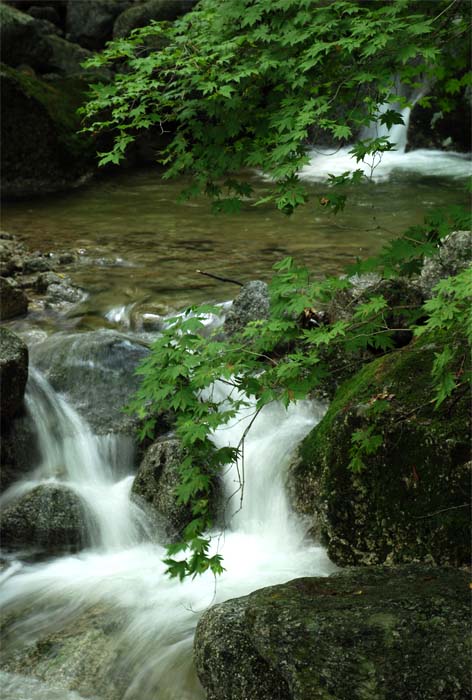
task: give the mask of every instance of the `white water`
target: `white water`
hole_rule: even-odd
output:
[[[378,113],[383,114],[389,109],[400,111],[404,124],[395,124],[389,129],[383,124],[377,122],[364,129],[360,136],[363,140],[383,137],[387,137],[394,146],[394,150],[379,154],[358,162],[351,154],[351,146],[344,147],[335,151],[315,146],[309,151],[310,161],[302,170],[300,174],[301,178],[308,181],[325,181],[330,174],[338,176],[348,171],[361,170],[374,182],[384,182],[399,174],[411,174],[462,179],[470,176],[472,172],[470,154],[465,154],[436,150],[420,149],[406,152],[409,122],[412,108],[425,92],[417,89],[409,98],[409,104],[401,109],[399,104],[382,104]],[[399,89],[399,95],[403,90]]]
[[[285,469],[296,445],[322,416],[323,407],[303,401],[286,410],[279,406],[266,407],[254,422],[245,440],[244,461],[244,499],[240,510],[239,493],[228,502],[225,533],[215,533],[213,549],[223,554],[226,571],[217,581],[209,574],[181,583],[167,578],[162,558],[166,552],[160,545],[149,540],[137,544],[136,514],[128,499],[131,478],[124,479],[111,458],[113,452],[102,438],[95,437],[71,407],[36,375],[36,390],[30,394],[29,403],[41,434],[43,459],[35,474],[35,480],[60,479],[87,500],[98,517],[101,507],[99,538],[94,548],[74,556],[67,556],[36,564],[14,563],[5,574],[0,593],[0,602],[6,610],[18,613],[24,606],[33,605],[34,611],[17,620],[14,631],[18,646],[72,624],[97,606],[113,619],[122,621],[114,643],[120,652],[97,673],[97,696],[103,678],[127,675],[126,689],[118,696],[125,700],[193,700],[203,697],[192,663],[192,643],[195,628],[201,613],[213,603],[246,594],[255,589],[305,575],[326,575],[335,569],[322,549],[306,541],[303,525],[290,511],[283,487]],[[254,406],[242,410],[232,426],[219,430],[213,438],[216,445],[237,445],[254,414]],[[225,474],[225,490],[229,496],[238,486],[236,467]],[[67,674],[51,672],[47,682],[65,685]],[[11,700],[26,698],[22,681],[17,679],[18,694],[10,693]],[[31,700],[43,698],[48,693],[31,689]],[[50,404],[46,411],[40,406],[45,394]],[[223,396],[223,385],[213,390]]]

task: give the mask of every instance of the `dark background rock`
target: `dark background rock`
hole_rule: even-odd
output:
[[[19,413],[22,407],[28,374],[28,350],[26,344],[15,334],[4,327],[0,327],[0,396],[1,416],[2,422],[6,422],[14,416]]]
[[[66,24],[67,38],[88,49],[97,50],[103,47],[106,41],[112,38],[114,19],[133,3],[129,0],[79,0],[69,0],[67,4],[67,15]]]
[[[466,700],[472,691],[469,669],[469,652],[471,637],[469,622],[469,578],[466,572],[413,565],[399,568],[378,567],[345,571],[327,578],[306,578],[256,591],[248,596],[216,605],[203,615],[198,625],[194,645],[196,668],[209,700],[344,700]]]
[[[88,545],[90,541],[87,531],[87,520],[90,516],[80,498],[68,488],[51,484],[45,484],[36,487],[24,494],[17,500],[4,508],[0,517],[1,545],[7,549],[20,549],[39,548],[51,554],[78,550]]]
[[[325,417],[305,439],[291,468],[288,485],[294,508],[311,519],[312,526],[327,546],[330,558],[339,565],[433,561],[437,564],[461,565],[469,562],[471,479],[470,444],[470,394],[466,384],[461,386],[436,410],[434,405],[431,372],[434,356],[443,349],[429,337],[371,362],[339,389]],[[357,430],[368,430],[381,437],[381,446],[371,454],[361,454],[365,469],[357,473],[349,469],[352,453],[352,436]],[[464,357],[458,359],[453,371],[465,370],[470,359],[464,342]],[[387,403],[383,412],[368,414],[378,399]]]
[[[162,21],[173,21],[182,15],[190,11],[198,0],[148,0],[144,2],[139,2],[133,5],[120,14],[114,23],[113,32],[113,37],[125,37],[134,29],[149,24],[151,20]]]
[[[71,80],[57,81],[52,85],[30,74],[3,66],[1,70],[2,126],[2,162],[4,175],[2,183],[3,196],[13,198],[58,191],[81,183],[90,172],[94,156],[90,140],[76,133],[80,123],[76,112],[83,98],[84,84]]]

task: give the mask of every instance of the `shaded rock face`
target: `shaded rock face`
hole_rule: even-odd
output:
[[[127,36],[134,29],[149,24],[151,20],[162,21],[174,21],[178,17],[190,11],[198,0],[147,0],[147,2],[140,3],[132,6],[125,10],[116,20],[113,29],[113,34],[114,38]]]
[[[433,289],[442,279],[455,275],[472,265],[472,231],[457,231],[452,233],[441,241],[437,255],[430,258],[426,258],[418,279],[418,286],[426,298],[430,298],[434,296]]]
[[[29,15],[3,3],[0,6],[0,36],[2,48],[2,59],[8,61],[9,65],[15,66],[26,64],[38,69],[48,70],[51,51],[45,38],[49,34],[53,33],[57,30],[54,25],[33,18]]]
[[[392,569],[387,567],[344,571],[328,578],[304,578],[257,591],[248,596],[216,605],[203,615],[197,628],[194,645],[197,672],[210,700],[377,700],[465,700],[471,692],[468,654],[472,640],[468,620],[468,575],[464,572],[411,565]]]
[[[67,7],[66,29],[68,38],[86,48],[94,50],[100,49],[106,42],[112,38],[112,29],[115,18],[128,7],[132,4],[130,0],[79,0],[68,0]]]
[[[2,192],[5,197],[14,198],[59,191],[81,183],[89,172],[92,154],[88,145],[89,141],[76,133],[79,127],[76,111],[82,99],[82,85],[72,82],[50,84],[32,75],[3,66],[0,73],[2,110],[2,157],[3,171]]]
[[[26,548],[40,548],[50,554],[79,550],[90,543],[86,528],[87,512],[80,498],[71,490],[51,484],[37,486],[3,509],[0,519],[0,527],[2,546],[7,549]]]
[[[0,277],[0,320],[5,320],[24,315],[27,313],[28,303],[28,299],[24,293],[13,280]]]
[[[432,148],[467,153],[471,152],[472,146],[471,131],[470,126],[472,118],[471,100],[470,89],[465,89],[460,97],[456,98],[457,104],[453,110],[444,114],[437,106],[426,107],[416,104],[412,110],[409,122],[407,147],[408,151],[424,148],[428,149]]]
[[[288,485],[294,508],[311,519],[313,529],[327,546],[330,558],[339,565],[433,561],[437,564],[463,565],[469,560],[471,478],[469,397],[467,386],[461,386],[436,411],[432,400],[431,369],[435,354],[442,349],[426,339],[370,363],[339,389],[325,417],[304,441],[290,470]],[[355,474],[348,468],[352,455],[352,435],[358,430],[368,430],[381,437],[380,447],[371,454],[361,454],[365,469]],[[378,400],[383,402],[383,412],[371,411]],[[469,361],[464,343],[464,368]]]
[[[224,332],[230,336],[242,330],[251,321],[266,319],[269,317],[270,309],[270,302],[267,284],[259,280],[255,280],[247,283],[243,286],[239,294],[235,299],[232,306],[226,316],[224,327]]]
[[[33,467],[39,463],[40,455],[37,433],[31,417],[25,413],[10,420],[7,425],[2,425],[2,434],[0,442],[0,493],[31,471]]]
[[[28,350],[26,344],[15,334],[6,328],[0,327],[0,398],[1,416],[2,422],[8,421],[20,411],[22,407],[28,374]]]
[[[179,503],[174,489],[180,484],[180,467],[183,457],[182,449],[179,440],[171,438],[165,438],[154,443],[149,447],[145,454],[132,486],[132,494],[150,513],[151,518],[154,522],[161,541],[172,542],[179,538],[185,528],[193,518],[190,505]],[[219,486],[219,482],[215,479],[213,502],[214,517],[217,517],[218,507],[221,501],[221,492]]]
[[[89,423],[95,433],[104,434],[108,432],[134,434],[136,426],[135,419],[125,414],[123,409],[139,386],[139,381],[134,372],[139,362],[149,354],[148,348],[124,335],[113,331],[101,330],[96,332],[68,334],[55,334],[32,348],[32,362],[46,377],[56,391],[66,394],[71,402]]]

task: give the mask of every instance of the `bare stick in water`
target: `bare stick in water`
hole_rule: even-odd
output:
[[[215,275],[216,274],[209,273],[198,269],[197,268],[196,273],[224,282],[231,283],[235,284],[239,286],[243,286],[243,283],[239,281],[232,279]]]

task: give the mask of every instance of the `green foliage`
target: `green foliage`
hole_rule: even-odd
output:
[[[243,168],[257,168],[269,174],[277,184],[268,198],[285,214],[307,201],[308,193],[298,179],[298,171],[308,161],[305,147],[313,128],[341,144],[354,139],[362,127],[379,117],[388,127],[400,122],[401,116],[392,109],[380,114],[379,105],[396,97],[401,107],[406,101],[397,95],[394,75],[410,87],[439,80],[444,86],[445,103],[469,83],[467,42],[471,4],[436,0],[396,0],[392,2],[365,2],[350,0],[201,0],[193,11],[173,24],[157,23],[133,31],[128,38],[112,41],[103,52],[86,62],[89,67],[107,66],[117,71],[110,84],[94,84],[83,112],[88,131],[113,133],[114,144],[109,152],[101,153],[101,163],[119,163],[124,157],[126,149],[140,131],[154,127],[172,136],[158,159],[167,167],[166,177],[189,174],[194,178],[189,194],[205,193],[215,200],[218,210],[234,211],[251,192],[237,177]],[[359,142],[352,151],[358,161],[394,148],[387,138]],[[334,195],[328,202],[336,210],[343,207],[343,195]]]
[[[166,561],[169,573],[180,578],[210,570],[216,574],[223,570],[220,554],[210,555],[212,482],[222,469],[240,458],[244,445],[244,435],[239,446],[216,449],[211,440],[212,433],[232,420],[243,407],[253,406],[254,416],[270,402],[278,401],[285,405],[312,395],[329,375],[337,375],[337,366],[347,354],[361,356],[390,352],[394,347],[394,330],[389,327],[389,316],[401,313],[415,335],[431,334],[443,349],[437,356],[433,368],[431,386],[438,406],[450,395],[459,382],[465,381],[458,359],[464,348],[453,339],[466,335],[472,341],[470,303],[472,296],[472,270],[467,270],[438,284],[435,296],[420,308],[410,309],[395,306],[375,290],[359,299],[345,319],[326,320],[314,310],[326,309],[337,295],[348,293],[352,285],[349,278],[332,277],[322,280],[312,280],[307,269],[297,266],[291,257],[274,265],[274,275],[270,283],[271,313],[269,320],[252,322],[238,335],[227,340],[206,338],[200,333],[207,314],[220,312],[219,307],[205,306],[191,308],[157,339],[150,355],[140,366],[141,386],[130,408],[143,419],[142,437],[152,437],[158,415],[171,409],[175,415],[175,429],[186,454],[180,468],[181,482],[176,492],[181,503],[191,503],[193,519],[184,531],[181,541],[170,547]],[[398,245],[409,241],[413,247],[406,268],[397,259],[397,249],[390,244],[374,262],[386,280],[395,273],[403,276],[417,271],[422,256],[433,253],[431,222],[398,239]],[[365,457],[375,452],[382,444],[382,436],[369,426],[353,433],[348,469],[362,473]],[[375,397],[365,410],[366,415],[373,417],[390,408],[390,396],[383,394]],[[242,499],[244,479],[241,473],[237,492]],[[223,399],[217,390],[220,382],[228,389]],[[365,266],[370,270],[374,263],[368,260]]]

